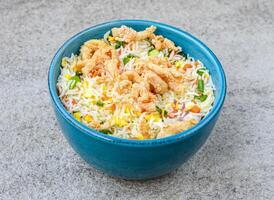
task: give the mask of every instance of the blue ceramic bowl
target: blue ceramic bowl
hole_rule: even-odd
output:
[[[126,179],[148,179],[166,174],[176,169],[194,155],[205,142],[212,130],[215,124],[224,101],[226,93],[226,84],[225,75],[221,65],[217,58],[209,48],[197,39],[189,34],[177,28],[157,22],[138,20],[118,20],[94,26],[87,29],[77,34],[65,42],[56,53],[50,65],[48,76],[48,85],[56,116],[64,134],[69,143],[78,154],[91,165],[100,170],[112,176],[119,177]],[[176,45],[181,46],[184,52],[189,54],[196,59],[202,61],[209,70],[216,88],[215,95],[216,99],[212,110],[200,123],[186,131],[166,138],[140,141],[116,138],[96,131],[75,120],[64,107],[58,97],[56,86],[57,79],[60,73],[60,64],[62,57],[71,55],[72,53],[77,54],[81,45],[86,41],[93,38],[102,38],[105,32],[114,27],[118,27],[122,25],[126,25],[131,27],[136,30],[142,30],[149,26],[153,25],[157,27],[156,33],[168,38],[176,43]]]

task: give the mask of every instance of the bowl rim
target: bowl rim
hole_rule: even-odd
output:
[[[147,20],[127,19],[122,20],[115,20],[102,23],[87,28],[76,34],[65,41],[57,51],[54,56],[50,64],[48,72],[48,86],[50,95],[54,106],[64,118],[68,122],[73,126],[80,130],[85,134],[101,141],[119,145],[130,146],[142,147],[147,146],[156,146],[169,144],[183,140],[192,136],[199,133],[198,130],[210,122],[220,111],[225,99],[227,87],[226,83],[226,79],[224,71],[220,62],[216,56],[205,44],[195,37],[188,33],[178,28],[159,22]],[[143,25],[152,25],[160,27],[166,30],[169,30],[178,34],[182,35],[190,40],[196,44],[199,48],[203,48],[210,60],[214,61],[217,68],[217,74],[221,77],[220,94],[220,99],[215,100],[215,104],[212,109],[204,119],[194,126],[187,130],[174,135],[163,138],[158,139],[140,140],[136,140],[124,139],[104,134],[99,132],[94,129],[90,128],[82,123],[73,118],[71,114],[67,111],[60,100],[58,95],[53,88],[56,87],[53,80],[54,68],[59,57],[63,50],[74,40],[92,29],[95,29],[106,26],[112,26],[116,24],[120,24],[123,23],[128,23]]]

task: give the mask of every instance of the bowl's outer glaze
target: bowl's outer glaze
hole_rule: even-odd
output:
[[[75,151],[85,160],[93,166],[105,172],[110,175],[127,179],[147,179],[163,175],[170,172],[178,167],[192,156],[204,143],[211,132],[219,115],[226,93],[226,83],[224,74],[221,65],[213,53],[207,47],[194,37],[176,28],[163,24],[155,22],[138,20],[120,20],[102,24],[85,30],[70,39],[58,50],[51,64],[49,72],[49,88],[53,103],[56,116],[66,138]],[[57,79],[60,73],[60,63],[63,56],[69,56],[73,53],[78,53],[80,46],[86,41],[92,38],[102,38],[104,33],[114,27],[122,25],[127,25],[137,30],[142,30],[151,25],[157,26],[156,34],[160,34],[174,41],[177,45],[182,47],[183,51],[202,61],[210,71],[214,83],[216,87],[215,95],[216,99],[212,111],[196,126],[184,132],[177,135],[159,140],[141,141],[133,141],[120,139],[104,135],[88,128],[76,121],[65,109],[62,105],[58,97],[56,87]]]

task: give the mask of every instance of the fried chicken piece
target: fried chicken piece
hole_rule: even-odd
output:
[[[151,39],[155,37],[154,32],[156,29],[156,27],[155,26],[151,26],[147,28],[143,31],[137,32],[136,39],[137,41],[146,39],[147,38],[151,38]]]
[[[116,80],[119,75],[119,60],[115,58],[116,59],[106,60],[104,64],[105,66],[105,70],[110,77],[114,80]]]
[[[139,103],[138,105],[142,112],[155,112],[156,110],[155,103],[154,102],[151,102],[147,103]]]
[[[128,93],[131,91],[132,83],[131,81],[127,80],[123,80],[119,82],[118,81],[116,88],[116,89],[119,94]]]
[[[176,79],[173,75],[168,68],[162,67],[162,66],[150,63],[150,64],[147,65],[148,68],[154,72],[165,81],[168,85],[170,89],[177,93],[184,93],[185,89],[182,83],[176,80]]]
[[[134,83],[132,86],[132,95],[133,99],[134,99],[141,103],[148,103],[154,101],[156,97],[151,93],[144,83]]]
[[[104,70],[105,65],[105,61],[113,59],[117,59],[117,55],[115,49],[109,46],[103,48],[101,48],[95,51],[95,52],[91,58],[92,59],[85,60],[86,64],[84,68],[82,68],[82,72],[87,75],[93,68],[103,68]]]
[[[174,78],[171,72],[166,68],[161,66],[162,65],[158,65],[151,63],[150,62],[147,66],[148,68],[162,78],[162,79],[168,83],[168,82],[173,81],[174,81]]]
[[[161,50],[166,48],[171,49],[175,51],[179,50],[178,49],[172,41],[168,39],[163,37],[162,35],[157,35],[159,36],[155,36],[152,40],[152,43],[155,47],[157,50]]]
[[[143,118],[139,124],[139,128],[140,132],[144,137],[144,139],[150,139],[151,137],[149,130],[149,126],[146,120],[144,119]]]
[[[147,66],[147,64],[144,60],[138,59],[136,60],[135,60],[134,64],[134,68],[136,72],[140,75],[144,74],[147,70],[146,64]]]
[[[142,79],[139,74],[135,71],[126,71],[122,73],[120,77],[122,81],[123,80],[127,80],[131,81],[135,83],[139,83],[143,80]]]
[[[198,121],[194,119],[189,119],[191,120],[175,122],[174,124],[169,124],[161,130],[157,136],[157,139],[173,135],[181,132],[186,130],[190,128],[196,124],[198,123]]]
[[[151,26],[147,28],[143,31],[138,32],[134,30],[133,29],[126,26],[122,26],[119,28],[112,28],[112,34],[115,39],[119,41],[123,41],[127,43],[134,41],[136,41],[143,40],[147,38],[151,38],[151,39],[155,37],[155,35],[153,34],[156,29],[156,27],[155,26]]]
[[[117,40],[121,40],[128,43],[132,41],[135,41],[137,34],[137,32],[131,28],[130,28],[126,26],[122,26],[119,28],[112,28],[112,34],[116,41]]]
[[[93,39],[91,40],[89,40],[82,45],[80,50],[80,54],[82,58],[82,60],[84,60],[91,59],[91,58],[95,52],[99,49],[100,49],[104,48],[108,46],[103,40],[99,40]]]
[[[153,64],[160,65],[165,66],[163,67],[168,67],[168,68],[172,66],[172,64],[168,61],[170,60],[161,57],[153,56],[149,58],[149,61],[153,63]]]
[[[74,60],[71,66],[71,68],[75,71],[81,71],[84,66],[85,66],[85,62],[77,58],[77,59]]]
[[[145,77],[146,83],[147,81],[149,85],[152,86],[152,90],[157,94],[162,94],[168,91],[168,84],[164,81],[155,73],[151,71],[148,71],[145,75]]]

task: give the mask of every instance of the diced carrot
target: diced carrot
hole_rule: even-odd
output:
[[[110,57],[112,56],[112,52],[111,51],[107,51],[109,52],[106,52],[106,55]]]
[[[195,61],[194,65],[197,67],[200,63],[201,62]]]
[[[183,79],[183,76],[178,76],[180,77],[176,77],[176,81],[177,79],[180,83]]]
[[[184,65],[184,70],[189,69],[187,68],[192,68],[192,65],[187,63],[187,64]]]
[[[201,110],[199,106],[198,105],[194,105],[190,110],[190,112],[196,113],[200,113]]]
[[[143,133],[144,140],[145,139],[150,139],[151,137],[149,133],[147,132]]]
[[[116,110],[116,105],[114,104],[112,104],[111,109],[113,112]]]
[[[120,60],[118,60],[117,67],[118,71],[120,68],[120,62],[121,64]]]
[[[109,99],[109,97],[104,94],[105,95],[100,98],[104,101],[105,101]]]
[[[72,103],[73,105],[77,104],[76,100],[74,99],[72,99]]]

